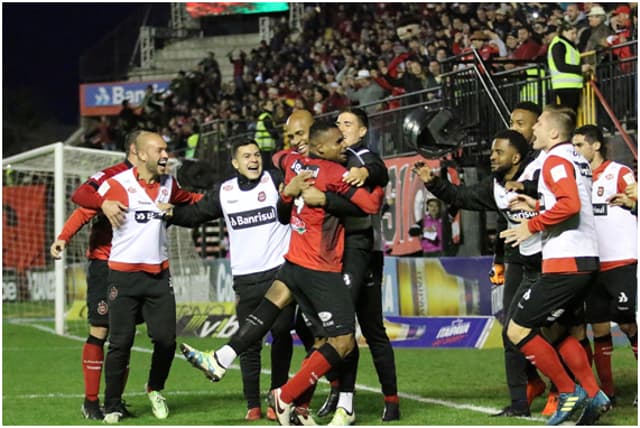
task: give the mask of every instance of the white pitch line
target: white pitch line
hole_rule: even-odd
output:
[[[497,413],[502,409],[474,405],[470,404],[462,404],[445,400],[429,398],[407,393],[398,392],[399,397],[427,404],[433,404],[461,410],[466,410],[486,414],[493,414]],[[83,398],[84,394],[73,394],[51,393],[49,394],[27,394],[12,396],[3,395],[3,401],[5,398],[22,399],[55,398]],[[169,395],[205,395],[211,393],[211,391],[204,391],[172,391],[166,393]],[[54,329],[44,326],[25,322],[21,325],[26,325],[51,334],[56,334]],[[356,389],[372,392],[379,392],[379,388],[360,384],[356,384]],[[132,350],[145,353],[152,353],[151,349],[134,346]],[[534,417],[518,417],[524,419],[543,422],[547,420],[546,418]],[[87,339],[77,336],[67,335],[63,337],[82,342]],[[127,395],[137,396],[146,395],[144,392],[128,392]],[[268,375],[271,374],[270,370],[262,369],[261,373]],[[176,356],[186,361],[185,357],[180,353],[176,352]],[[239,366],[234,364],[228,368],[232,369],[239,370]],[[318,382],[328,383],[327,379],[323,378]]]

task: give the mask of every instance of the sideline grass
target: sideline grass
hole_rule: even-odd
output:
[[[538,420],[491,418],[488,413],[498,410],[507,403],[507,390],[504,384],[502,350],[470,350],[450,349],[420,350],[397,348],[396,353],[402,417],[399,423],[384,425],[542,425],[539,413],[544,404],[542,399],[535,400],[532,411]],[[3,425],[99,425],[103,423],[83,420],[79,411],[83,396],[80,360],[81,341],[57,336],[30,326],[5,323],[3,327]],[[230,370],[223,381],[213,384],[180,357],[175,358],[164,394],[171,411],[169,419],[162,422],[152,416],[147,398],[143,392],[149,365],[151,344],[144,333],[136,337],[136,350],[132,354],[130,375],[124,398],[137,418],[122,421],[121,425],[247,425],[243,418],[247,408],[242,397],[239,369]],[[637,426],[637,409],[631,406],[636,393],[637,367],[630,348],[618,348],[613,356],[615,382],[618,389],[618,407],[602,418],[600,424]],[[381,425],[382,398],[368,350],[364,347],[361,351],[361,365],[357,381],[359,386],[355,401],[358,425]],[[328,385],[323,382],[318,388],[311,408],[317,409],[328,392]],[[224,341],[189,338],[189,343],[202,348],[217,346]],[[298,369],[303,353],[301,347],[296,347],[291,372]],[[268,390],[269,377],[265,375],[261,378],[262,391]],[[268,367],[269,352],[263,352],[263,367]],[[258,425],[276,425],[264,419]],[[321,418],[318,423],[327,424],[330,418]]]

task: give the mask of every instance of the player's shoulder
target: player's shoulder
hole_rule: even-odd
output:
[[[108,167],[90,177],[90,180],[92,180],[99,184],[121,173],[130,169],[133,165],[129,162],[125,160],[125,161],[119,163]]]

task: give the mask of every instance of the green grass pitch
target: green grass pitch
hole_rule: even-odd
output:
[[[543,398],[536,399],[532,408],[534,419],[491,418],[489,414],[498,410],[509,402],[503,372],[502,350],[416,349],[396,348],[396,359],[402,418],[396,425],[543,425],[544,420],[539,413],[544,404]],[[82,340],[55,336],[49,331],[50,327],[43,323],[40,328],[3,322],[3,412],[2,421],[4,425],[103,425],[98,421],[85,421],[79,412],[83,397],[82,374],[80,360]],[[147,398],[143,392],[150,361],[150,343],[145,333],[136,336],[135,350],[132,355],[130,376],[124,397],[136,417],[122,421],[123,425],[245,425],[246,405],[242,397],[240,375],[236,365],[220,383],[211,383],[180,356],[175,359],[164,393],[171,412],[168,420],[160,422],[153,417]],[[629,347],[615,349],[613,357],[614,375],[617,387],[618,406],[602,418],[599,424],[637,426],[637,408],[632,406],[637,386],[637,364]],[[355,404],[358,425],[381,425],[382,397],[368,350],[362,348]],[[322,382],[317,389],[312,408],[317,410],[328,392],[328,383]],[[189,338],[188,342],[196,347],[207,348],[220,345],[224,341]],[[291,373],[296,372],[303,354],[302,349],[296,346]],[[270,378],[265,374],[261,380],[262,390],[266,392]],[[269,351],[263,350],[263,367],[268,367]],[[264,419],[255,425],[276,425]],[[320,424],[328,424],[329,418],[317,419]]]

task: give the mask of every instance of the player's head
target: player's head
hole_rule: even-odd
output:
[[[130,162],[134,163],[137,159],[136,154],[136,141],[140,134],[145,131],[141,130],[136,130],[129,133],[126,138],[125,148],[127,151],[127,157]]]
[[[366,112],[359,108],[354,108],[348,107],[341,111],[336,120],[336,125],[343,135],[344,139],[344,144],[348,147],[352,146],[360,142],[366,135],[368,128],[368,118]]]
[[[512,111],[510,117],[510,128],[519,132],[524,136],[528,143],[532,143],[533,137],[533,127],[541,113],[541,108],[535,103],[527,101],[528,102],[521,102],[516,105]]]
[[[594,125],[585,125],[576,129],[572,138],[572,142],[576,150],[590,162],[597,160],[601,161],[606,159],[606,154],[607,148],[605,139],[600,129]]]
[[[260,150],[258,144],[253,140],[247,139],[234,142],[232,146],[232,165],[239,174],[251,180],[256,180],[262,175],[262,159]]]
[[[561,105],[546,105],[533,128],[533,131],[535,139],[533,145],[534,149],[548,150],[560,143],[565,142],[570,140],[575,129],[576,117],[575,111],[568,107]]]
[[[138,160],[137,165],[140,171],[149,173],[151,177],[155,177],[168,173],[168,159],[167,144],[159,134],[147,131],[141,131],[135,140],[135,149]]]
[[[497,132],[493,140],[491,149],[490,160],[491,171],[498,176],[503,176],[508,173],[517,171],[521,163],[525,158],[529,150],[529,145],[522,134],[517,131],[510,129]]]
[[[312,114],[306,110],[296,110],[288,117],[286,124],[286,134],[291,147],[302,155],[306,155],[308,151],[309,133],[311,127],[314,121]]]
[[[321,158],[341,163],[347,160],[345,152],[346,148],[343,144],[343,137],[341,132],[334,124],[325,122],[315,122],[311,127],[309,139],[309,152]]]

